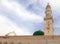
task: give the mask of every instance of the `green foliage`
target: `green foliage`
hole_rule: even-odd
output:
[[[36,31],[33,33],[33,37],[35,35],[39,36],[37,35],[44,35],[44,32],[40,30]]]

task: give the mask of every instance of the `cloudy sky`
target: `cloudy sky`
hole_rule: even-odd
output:
[[[59,0],[0,0],[0,35],[4,35],[10,32],[15,31],[16,34],[19,35],[32,35],[35,31],[40,30],[44,31],[44,20],[45,12],[45,8],[48,2],[50,3],[52,10],[52,15],[54,19],[54,34],[56,35],[60,35],[60,4],[59,6],[60,2]]]

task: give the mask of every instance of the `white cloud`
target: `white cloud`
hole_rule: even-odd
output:
[[[28,11],[23,7],[25,6],[21,6],[23,5],[17,3],[17,2],[5,0],[1,0],[1,5],[12,11],[13,11],[18,14],[15,14],[21,18],[23,19],[21,20],[25,20],[33,22],[42,22],[43,21],[43,17],[35,14],[36,13],[32,13]],[[28,30],[28,28],[24,27],[19,27],[14,23],[10,21],[12,20],[10,20],[4,16],[3,17],[0,13],[0,35],[3,35],[12,31],[15,31],[17,35],[26,35],[31,34]],[[58,9],[59,11],[60,7],[60,4],[59,6],[60,2],[59,0],[43,0],[41,1],[40,1],[43,6],[47,4],[49,2],[53,8],[54,9]],[[38,0],[30,0],[30,3],[34,3]]]
[[[25,9],[22,5],[15,2],[3,1],[2,0],[2,5],[11,10],[17,13],[17,16],[19,16],[24,19],[29,20],[35,21],[38,20],[42,21],[42,16],[39,16],[33,13],[31,13]]]
[[[38,22],[38,21],[42,22],[42,17],[40,16],[38,16],[33,13],[31,13],[26,10],[25,9],[23,6],[15,2],[10,2],[7,0],[0,0],[3,2],[0,4],[10,10],[15,11],[13,12],[18,13],[16,15],[21,17],[23,21],[24,20],[29,20],[33,22],[35,21]],[[4,15],[3,17],[1,13],[0,16],[0,35],[4,35],[12,31],[15,31],[17,35],[30,35],[32,34],[28,31],[29,29],[25,27],[19,27],[14,23],[6,17]]]
[[[10,32],[15,31],[17,35],[30,35],[31,33],[26,29],[28,28],[23,27],[19,27],[14,23],[6,17],[0,14],[0,35],[4,35]]]
[[[59,8],[60,7],[59,3],[60,5],[60,1],[58,0],[52,0],[51,2],[53,5],[54,6]]]
[[[60,2],[59,0],[42,0],[42,2],[47,3],[45,4],[50,3],[51,6],[56,9],[59,8],[60,8],[60,4],[59,6]]]

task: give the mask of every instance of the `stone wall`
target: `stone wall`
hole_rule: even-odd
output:
[[[0,36],[0,44],[60,44],[60,36]]]

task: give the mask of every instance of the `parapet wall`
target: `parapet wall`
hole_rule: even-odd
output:
[[[60,44],[60,36],[0,36],[0,44]]]

